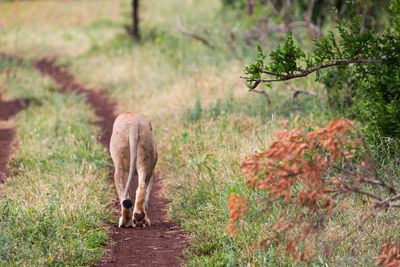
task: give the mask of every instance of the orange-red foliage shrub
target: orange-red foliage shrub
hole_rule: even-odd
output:
[[[245,212],[246,208],[247,200],[233,194],[229,194],[229,199],[228,206],[230,219],[228,224],[227,227],[227,231],[232,234],[236,232],[237,229],[234,223],[235,222],[239,220]]]
[[[399,249],[395,244],[394,242],[390,243],[386,243],[382,245],[382,247],[381,252],[379,256],[375,258],[377,266],[378,265],[389,267],[396,267],[400,266],[400,253]]]
[[[286,254],[310,263],[313,256],[320,253],[309,248],[313,242],[306,243],[306,239],[321,228],[325,216],[329,215],[335,206],[334,195],[353,193],[367,196],[369,200],[375,201],[375,209],[361,221],[358,227],[339,238],[334,233],[324,239],[323,253],[328,256],[339,243],[354,233],[360,230],[364,223],[385,208],[399,207],[400,194],[396,188],[379,177],[376,168],[375,159],[368,153],[361,152],[363,143],[362,136],[356,133],[353,128],[353,122],[347,119],[334,119],[327,123],[326,127],[316,130],[307,132],[305,128],[281,130],[275,133],[276,138],[271,144],[267,150],[261,153],[249,155],[242,164],[241,168],[247,177],[247,182],[251,187],[267,191],[274,201],[282,198],[286,204],[291,203],[300,208],[295,216],[289,212],[283,212],[278,221],[271,229],[275,232],[257,243],[261,246],[269,246],[275,242],[283,243],[280,247],[285,246]],[[238,221],[245,211],[246,200],[230,194],[228,207],[230,211],[230,220],[227,227],[227,232],[234,233],[237,229],[233,222]],[[385,249],[377,259],[377,263],[396,262],[398,251],[391,247]],[[383,188],[381,195],[372,190],[370,186]],[[317,242],[321,240],[318,234],[313,236]],[[388,197],[385,191],[389,191],[392,196]],[[370,187],[362,187],[366,183]],[[300,243],[304,247],[299,250]],[[287,125],[288,121],[281,122]]]
[[[270,195],[276,199],[283,197],[286,203],[293,199],[302,206],[306,206],[313,210],[323,208],[329,210],[333,209],[334,203],[332,198],[329,194],[332,190],[324,179],[327,168],[333,164],[341,155],[350,155],[345,145],[354,145],[355,142],[345,137],[347,132],[349,132],[353,123],[349,120],[343,119],[334,119],[328,123],[327,127],[319,130],[306,133],[304,129],[294,129],[278,131],[274,134],[277,138],[266,151],[258,154],[248,156],[246,160],[242,163],[241,168],[248,177],[247,183],[254,187],[268,191]],[[302,183],[302,189],[293,195],[292,187],[298,183]],[[260,180],[260,173],[263,175]]]

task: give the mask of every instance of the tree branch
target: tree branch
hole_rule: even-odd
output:
[[[301,93],[313,96],[320,97],[321,97],[321,94],[320,94],[316,92],[308,91],[300,89],[296,87],[292,84],[291,83],[290,88],[293,92],[294,91],[292,95],[293,100]]]
[[[277,9],[276,8],[274,4],[271,0],[267,1],[269,2],[271,10],[275,15],[278,15],[279,14]]]
[[[177,17],[176,24],[177,28],[183,33],[191,38],[192,38],[201,42],[209,48],[213,50],[214,48],[214,46],[209,43],[206,39],[188,30],[182,26],[181,22],[179,17]]]
[[[252,92],[258,93],[264,95],[269,105],[270,103],[271,105],[271,102],[268,95],[265,91],[259,90],[253,89],[255,90],[249,90]]]
[[[319,27],[316,26],[311,23],[315,2],[315,0],[310,0],[309,3],[307,10],[307,11],[304,15],[304,17],[306,25],[305,25],[307,28],[310,34],[311,39],[313,39],[315,36],[320,37],[322,35],[320,30]]]
[[[343,185],[345,189],[351,192],[357,193],[362,195],[366,195],[366,196],[370,197],[379,201],[382,201],[382,198],[379,197],[368,192],[360,190],[359,188],[350,186],[350,185],[345,182],[344,179],[339,176],[336,176],[337,180]]]
[[[387,188],[391,193],[396,194],[397,192],[395,188],[391,185],[384,182],[384,181],[372,179],[367,179],[363,178],[359,180],[361,181],[359,182],[372,184],[379,185],[380,185]]]
[[[376,166],[378,166],[389,176],[390,176],[387,169],[374,157],[372,152],[368,145],[364,139],[361,139],[362,142],[369,155],[371,155],[370,159],[372,159],[374,166],[373,166],[375,174],[375,178],[382,183],[382,185],[389,189],[393,194],[397,194],[397,190],[395,189],[393,185],[385,183],[378,175],[377,169]],[[392,176],[395,177],[395,175],[393,171],[390,171]]]
[[[304,21],[297,21],[292,23],[288,25],[293,28],[298,27],[307,27],[307,28],[313,35],[318,37],[322,36],[322,35],[321,31],[319,27],[315,25],[310,22]]]
[[[307,11],[304,15],[305,20],[307,23],[308,25],[311,21],[312,15],[315,3],[315,0],[310,0],[309,3],[307,10]]]
[[[318,26],[315,25],[311,23],[307,23],[307,21],[295,21],[290,23],[284,24],[276,24],[269,20],[268,21],[266,26],[268,31],[279,32],[283,32],[287,33],[292,32],[293,27],[294,28],[301,27],[306,27],[310,30],[316,35],[319,36],[321,35],[321,31]]]
[[[397,206],[395,203],[393,206],[392,202],[396,200],[400,199],[400,194],[398,194],[394,196],[389,198],[384,199],[377,203],[376,204],[377,207],[382,207],[387,206],[391,207],[396,206],[397,208]]]
[[[353,192],[356,193],[368,196],[369,197],[373,198],[379,201],[382,201],[382,198],[378,197],[379,196],[374,195],[371,193],[364,191],[363,191],[356,187],[349,187],[348,190]]]
[[[337,60],[330,62],[325,63],[306,69],[299,69],[297,73],[292,74],[288,74],[276,73],[267,71],[263,71],[261,72],[274,76],[279,77],[281,78],[269,79],[249,79],[244,76],[240,77],[245,79],[249,82],[254,82],[258,83],[265,82],[271,82],[284,81],[302,77],[304,77],[318,70],[334,66],[342,65],[346,65],[354,63],[377,63],[382,62],[383,59],[357,58],[359,59],[347,59]]]
[[[263,71],[259,71],[262,73],[276,76],[281,77],[286,77],[286,75],[278,73],[276,73],[268,71],[262,70]]]

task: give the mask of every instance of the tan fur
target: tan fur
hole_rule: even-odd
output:
[[[131,227],[140,228],[151,225],[147,212],[148,206],[148,201],[154,178],[154,170],[157,160],[157,150],[153,136],[151,123],[141,114],[128,112],[119,115],[114,122],[110,145],[110,151],[115,169],[114,179],[117,193],[121,204],[121,216],[119,222],[119,227]],[[130,184],[134,178],[135,173],[138,177],[138,185],[133,212],[131,207],[126,208],[131,199]]]

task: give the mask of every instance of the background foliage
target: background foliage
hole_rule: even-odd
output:
[[[361,26],[362,17],[353,13],[353,19],[338,22],[337,31],[329,31],[325,36],[315,39],[313,52],[308,56],[293,40],[292,34],[288,36],[282,47],[280,45],[269,54],[270,62],[265,64],[265,57],[260,48],[256,62],[246,67],[245,71],[249,74],[248,79],[254,81],[249,84],[251,88],[257,86],[263,73],[277,77],[277,80],[287,80],[309,74],[308,71],[316,67],[318,72],[316,79],[324,84],[327,91],[329,104],[335,107],[342,115],[359,120],[364,123],[369,136],[381,136],[398,138],[400,134],[400,114],[399,83],[400,75],[399,68],[400,64],[399,57],[400,46],[399,33],[396,23],[399,19],[397,8],[398,2],[394,1],[390,7],[391,17],[391,26],[382,32],[371,30],[363,30]],[[328,64],[341,61],[343,63],[334,65],[343,65],[333,70],[322,70]]]

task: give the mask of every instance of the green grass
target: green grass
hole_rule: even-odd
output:
[[[18,125],[17,129],[18,147],[12,157],[10,164],[10,176],[0,192],[0,225],[2,232],[0,239],[0,265],[90,265],[99,260],[104,251],[102,247],[107,241],[105,222],[109,217],[110,186],[108,180],[108,156],[102,146],[95,140],[99,130],[91,125],[95,118],[86,104],[83,96],[72,94],[60,94],[55,86],[47,79],[43,79],[41,75],[27,63],[20,65],[2,61],[3,65],[12,66],[13,74],[0,76],[7,95],[14,98],[24,98],[40,100],[40,104],[33,102],[27,109],[20,112],[16,118]]]
[[[280,205],[273,207],[259,202],[266,197],[265,192],[255,191],[249,188],[245,183],[245,178],[239,168],[241,163],[246,155],[256,151],[262,151],[267,145],[266,140],[270,140],[276,128],[277,123],[283,116],[268,110],[263,96],[256,96],[239,101],[230,97],[218,101],[207,109],[203,109],[202,116],[194,121],[192,116],[186,114],[198,113],[199,101],[190,109],[183,114],[182,126],[176,127],[167,141],[169,147],[164,159],[160,164],[163,170],[169,170],[167,184],[172,201],[170,207],[170,216],[181,221],[184,228],[193,234],[193,254],[189,254],[191,258],[190,266],[233,266],[250,264],[276,266],[289,264],[288,259],[279,258],[275,250],[262,251],[258,249],[256,243],[263,235],[268,233],[267,223],[271,223],[280,209]],[[228,196],[233,193],[248,198],[249,208],[246,219],[242,223],[243,229],[233,236],[227,233],[225,229],[229,219],[227,207]]]
[[[229,98],[220,101],[208,108],[201,106],[199,100],[189,109],[183,113],[181,124],[171,132],[166,155],[160,164],[162,169],[169,172],[167,183],[169,196],[172,200],[170,207],[170,216],[178,220],[187,231],[193,233],[191,259],[190,266],[240,266],[249,264],[259,266],[284,266],[291,265],[298,266],[300,262],[287,258],[282,248],[276,250],[278,243],[266,250],[259,247],[257,242],[273,233],[272,227],[281,211],[288,210],[294,216],[301,210],[291,209],[279,202],[275,203],[268,199],[268,192],[250,189],[245,182],[246,178],[239,167],[246,155],[264,150],[268,145],[277,126],[277,121],[284,118],[293,118],[297,115],[301,115],[300,120],[314,127],[319,124],[324,124],[332,114],[326,109],[320,109],[317,115],[318,100],[306,100],[314,103],[314,107],[302,106],[289,114],[285,111],[275,113],[270,110],[265,111],[264,105],[259,103],[259,99],[247,99],[243,102]],[[314,263],[317,267],[325,263],[343,266],[357,265],[374,266],[374,256],[379,254],[380,245],[391,240],[398,240],[400,217],[393,209],[381,213],[365,225],[360,236],[356,234],[347,239],[330,258],[316,258]],[[352,197],[338,200],[338,205],[319,233],[321,245],[325,242],[331,242],[332,233],[340,237],[358,225],[367,211],[372,209],[364,197]],[[227,207],[228,196],[233,193],[248,199],[247,215],[240,223],[238,232],[234,235],[229,235],[225,229],[229,219]],[[385,157],[388,161],[384,166],[392,172],[390,177],[386,177],[382,171],[383,178],[398,187],[400,174],[397,167],[400,158],[388,152]],[[253,108],[250,112],[245,108],[247,103]],[[219,115],[215,116],[215,108],[219,105]],[[278,105],[272,110],[278,110]]]

